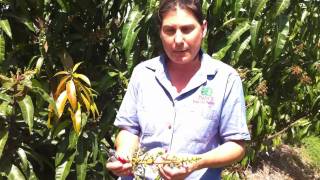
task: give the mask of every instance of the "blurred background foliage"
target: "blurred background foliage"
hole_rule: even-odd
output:
[[[117,130],[112,124],[117,110],[125,92],[132,69],[137,63],[161,54],[161,48],[155,14],[159,1],[155,0],[80,0],[76,1],[66,0],[0,0],[0,158],[0,179],[113,179],[112,175],[104,169],[107,157],[107,149],[113,147],[113,138]],[[299,142],[303,137],[311,135],[319,136],[320,128],[320,32],[320,2],[315,0],[296,1],[290,0],[202,0],[203,12],[208,22],[208,32],[203,44],[203,50],[214,57],[231,65],[237,69],[243,81],[247,108],[247,120],[253,140],[248,145],[248,153],[241,163],[242,168],[254,162],[259,154],[271,150],[281,143]],[[80,79],[91,92],[81,89],[84,85],[72,86],[76,90],[64,97],[59,100],[54,94],[63,79],[53,75],[62,71],[72,74],[72,67],[82,61],[82,66],[75,68],[82,75]],[[75,112],[64,110],[65,105],[72,109],[76,93],[81,100],[78,107],[84,110]],[[47,123],[50,115],[61,103],[65,103],[58,117]],[[81,96],[90,97],[90,104],[95,102],[96,107],[91,109]],[[73,122],[78,122],[76,130]]]

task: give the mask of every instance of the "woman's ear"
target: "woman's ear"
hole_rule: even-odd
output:
[[[206,35],[207,31],[207,22],[208,21],[204,20],[201,26],[202,28],[202,37],[203,39]]]

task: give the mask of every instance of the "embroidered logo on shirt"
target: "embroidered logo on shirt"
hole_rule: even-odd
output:
[[[204,104],[212,105],[214,104],[214,100],[212,96],[213,92],[212,88],[208,87],[202,87],[201,92],[201,94],[195,98],[194,97],[193,103],[197,103]]]
[[[212,90],[213,92],[212,88],[208,87],[202,87],[201,91],[201,95],[208,96],[212,96]]]

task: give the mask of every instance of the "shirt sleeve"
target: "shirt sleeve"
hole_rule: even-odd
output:
[[[228,79],[225,92],[223,105],[222,107],[220,123],[219,132],[223,142],[231,140],[250,140],[250,135],[247,127],[246,118],[246,112],[244,96],[243,91],[242,82],[238,74],[231,74]]]
[[[122,129],[124,129],[136,135],[139,135],[141,130],[140,129],[139,123],[137,115],[137,99],[138,93],[137,88],[138,80],[137,75],[138,71],[135,68],[130,79],[127,90],[121,104],[118,112],[117,113],[116,118],[114,122],[114,125]]]

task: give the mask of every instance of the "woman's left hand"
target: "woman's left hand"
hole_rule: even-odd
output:
[[[166,180],[182,180],[186,178],[192,171],[192,168],[189,166],[176,167],[172,167],[172,168],[167,165],[163,166],[164,167],[159,168],[159,172],[161,177]]]

